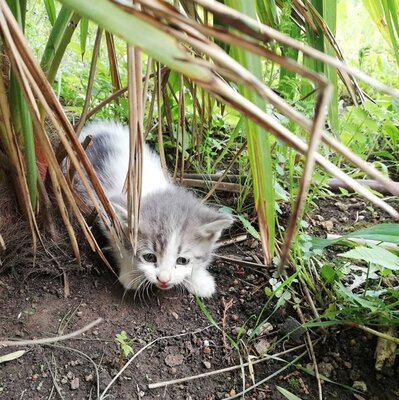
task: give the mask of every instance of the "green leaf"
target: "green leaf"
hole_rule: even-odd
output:
[[[399,224],[389,223],[372,226],[346,234],[341,237],[336,239],[332,239],[312,238],[312,249],[322,249],[326,247],[343,241],[346,239],[355,238],[369,240],[373,240],[379,242],[387,242],[397,244],[399,244]]]
[[[399,257],[387,250],[382,247],[377,246],[367,247],[363,246],[359,246],[344,253],[338,255],[338,256],[352,259],[361,260],[378,265],[391,270],[399,270]]]
[[[243,215],[237,215],[237,217],[243,225],[245,229],[249,234],[255,238],[255,239],[260,240],[260,236],[256,229],[253,226]]]
[[[105,0],[88,1],[76,0],[60,0],[61,3],[73,10],[83,17],[88,18],[96,23],[105,30],[118,36],[125,40],[130,44],[139,47],[150,56],[178,72],[182,73],[191,78],[204,82],[210,82],[212,78],[212,72],[196,62],[194,57],[189,54],[172,36],[162,31],[151,24],[139,18],[134,15],[124,11],[115,3]]]
[[[53,0],[44,0],[45,6],[47,13],[49,19],[52,26],[53,26],[56,20],[56,12],[55,1]]]
[[[301,398],[295,395],[286,389],[279,386],[276,386],[277,390],[284,396],[289,400],[301,400]]]
[[[328,264],[324,264],[326,265],[323,265],[320,271],[320,273],[325,282],[330,283],[330,284],[337,280],[338,278],[337,274],[332,265]]]
[[[86,47],[88,35],[88,32],[89,20],[85,17],[81,19],[80,26],[80,49],[82,58],[82,60],[86,51]]]

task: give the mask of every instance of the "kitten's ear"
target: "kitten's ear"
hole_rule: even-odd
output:
[[[230,215],[226,213],[218,212],[212,212],[213,216],[213,221],[205,223],[199,227],[198,233],[201,238],[211,241],[216,241],[220,236],[223,230],[226,229],[232,225],[235,219]]]

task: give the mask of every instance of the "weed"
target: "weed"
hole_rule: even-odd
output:
[[[135,353],[132,346],[136,339],[134,338],[129,337],[129,336],[126,331],[123,330],[116,334],[115,339],[118,344],[119,348],[119,363],[121,367],[123,365],[125,360]]]

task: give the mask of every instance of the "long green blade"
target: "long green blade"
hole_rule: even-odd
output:
[[[171,36],[129,13],[122,10],[115,4],[107,0],[86,1],[78,0],[60,0],[62,3],[81,15],[95,22],[105,30],[118,36],[124,39],[130,44],[140,47],[146,53],[167,66],[196,80],[207,81],[211,81],[211,74],[206,68],[189,61],[194,61],[180,45]]]
[[[18,137],[22,136],[24,148],[24,153],[26,168],[27,184],[32,208],[35,210],[37,198],[37,171],[34,139],[32,121],[27,105],[22,94],[21,89],[13,72],[11,73],[10,82],[10,91],[9,96],[11,109],[14,128]],[[24,27],[26,8],[26,1],[20,1],[17,0],[8,2],[10,8],[22,29],[24,31]]]
[[[270,264],[274,253],[275,239],[275,203],[274,186],[273,167],[270,142],[270,136],[264,130],[247,118],[243,118],[243,126],[246,133],[248,144],[248,153],[253,179],[255,205],[258,215],[259,224],[265,256],[266,263]],[[256,55],[239,49],[233,49],[233,55],[241,64],[258,78],[262,80],[262,66],[260,58]],[[226,4],[247,15],[256,19],[256,9],[253,1],[239,0],[227,0]],[[244,96],[261,109],[265,109],[265,104],[264,100],[251,90],[243,85],[239,85],[239,90]]]

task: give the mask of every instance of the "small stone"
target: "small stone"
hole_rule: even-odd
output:
[[[68,371],[67,376],[68,379],[71,380],[74,378],[74,373],[73,375],[72,371]]]
[[[206,369],[210,369],[211,367],[211,363],[208,361],[203,361],[203,365],[204,365]]]
[[[325,221],[321,224],[324,229],[329,232],[333,229],[334,225],[332,221],[330,220],[326,221]]]
[[[66,384],[68,381],[68,380],[66,376],[63,376],[60,381],[62,384]]]
[[[179,316],[176,312],[172,311],[171,313],[173,317],[177,320],[179,319]]]
[[[294,318],[290,316],[289,316],[280,327],[282,333],[285,334],[289,335],[289,336],[293,341],[297,343],[301,343],[302,341],[302,337],[306,332],[306,328],[302,327],[302,324]]]
[[[39,377],[40,376],[36,373],[32,375],[32,380],[34,380],[34,381],[38,379]]]
[[[203,349],[203,353],[206,354],[210,354],[211,352],[211,348],[209,347],[204,347]]]
[[[240,295],[245,295],[247,292],[247,290],[243,289],[240,290]]]
[[[249,281],[250,282],[255,280],[255,278],[256,280],[255,275],[251,274],[247,276],[247,281]]]
[[[176,375],[177,371],[178,370],[174,367],[172,367],[170,371],[172,375]]]
[[[252,249],[256,249],[258,247],[259,243],[255,240],[253,240],[250,245],[251,250]]]
[[[233,314],[231,317],[232,320],[236,322],[237,320],[238,322],[239,316],[237,314]]]
[[[229,397],[232,397],[236,395],[236,393],[235,389],[231,389],[229,393]]]
[[[77,317],[81,317],[83,314],[83,312],[81,311],[79,311],[76,313]]]
[[[334,204],[339,210],[344,212],[348,211],[349,207],[350,206],[346,204],[338,201]]]
[[[209,347],[210,343],[209,340],[205,339],[203,342],[203,346],[205,347]]]
[[[112,378],[107,370],[103,369],[102,369],[99,374],[99,383],[100,391],[106,390],[105,389],[112,380]]]
[[[92,335],[97,336],[99,335],[99,331],[97,330],[93,330],[92,333]]]
[[[273,331],[274,328],[272,324],[268,322],[267,322],[261,326],[256,333],[256,336],[261,336],[266,335]]]
[[[334,365],[333,367],[332,363],[321,361],[318,365],[319,372],[323,375],[324,375],[328,378],[330,378],[331,377],[334,370]]]
[[[91,382],[93,379],[93,375],[91,374],[87,374],[89,375],[85,375],[85,381],[87,382]]]
[[[70,384],[71,390],[75,390],[79,388],[79,378],[77,377],[75,377],[71,382]]]
[[[182,364],[184,360],[184,356],[181,354],[169,354],[165,359],[165,364],[170,367],[174,367]]]
[[[362,392],[365,393],[367,392],[367,386],[365,382],[363,381],[354,381],[352,386],[353,388]]]
[[[343,363],[346,368],[351,369],[352,369],[352,363],[348,362],[349,361],[344,361]]]
[[[232,283],[233,286],[238,286],[239,284],[239,283],[238,279],[234,279]]]
[[[350,342],[350,344],[352,347],[356,345],[356,339],[351,339]]]
[[[255,343],[254,346],[255,349],[258,354],[261,355],[265,354],[269,349],[271,345],[270,342],[265,339],[261,339]]]

